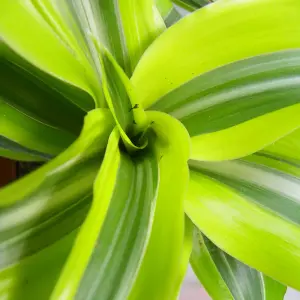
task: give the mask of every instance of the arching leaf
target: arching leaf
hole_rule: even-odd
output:
[[[0,190],[0,271],[0,279],[1,285],[0,294],[6,299],[33,299],[33,293],[36,286],[40,286],[42,299],[48,298],[69,250],[74,237],[71,233],[81,225],[89,209],[92,196],[92,190],[93,182],[100,167],[107,140],[112,127],[113,119],[108,111],[98,108],[87,115],[84,128],[79,138],[65,151],[49,162],[30,174]],[[47,269],[47,275],[41,276]]]
[[[137,134],[143,133],[146,129],[148,125],[147,119],[144,111],[141,107],[135,96],[130,80],[115,60],[112,55],[105,50],[99,48],[99,54],[101,63],[103,78],[103,90],[107,103],[114,118],[125,146],[130,151],[135,151],[144,148],[146,145],[146,141],[142,141],[141,138]]]
[[[259,150],[300,125],[297,116],[300,101],[298,88],[300,55],[299,50],[287,50],[258,56],[233,63],[196,77],[192,80],[172,91],[153,105],[154,109],[169,113],[180,120],[188,130],[192,138],[193,148],[191,158],[202,160],[216,160],[231,159],[248,155]],[[286,108],[294,104],[294,107]]]
[[[152,107],[153,109],[163,111],[170,114],[180,120],[188,130],[190,135],[193,136],[219,131],[239,124],[265,114],[300,102],[299,92],[298,87],[300,79],[300,50],[296,49],[277,52],[258,56],[232,63],[201,75],[183,84],[158,100]]]
[[[200,135],[192,138],[192,149],[191,158],[194,159],[212,161],[218,161],[239,158],[253,153],[269,145],[275,141],[283,137],[296,129],[300,127],[300,119],[298,118],[300,111],[300,104],[290,106],[256,118],[233,127],[212,133]]]
[[[146,49],[152,42],[164,29],[164,24],[156,8],[154,0],[138,1],[140,0],[124,0],[110,1],[90,0],[86,1],[80,0],[72,0],[70,4],[75,12],[82,29],[86,36],[86,40],[94,54],[94,60],[97,61],[97,52],[89,35],[92,35],[98,42],[106,47],[112,54],[120,65],[125,71],[128,76],[130,76],[141,56]]]
[[[108,148],[101,169],[94,186],[94,201],[90,212],[81,230],[71,254],[52,296],[52,300],[62,296],[66,299],[141,299],[142,295],[144,299],[154,299],[160,297],[166,297],[178,291],[180,274],[178,264],[183,254],[182,248],[184,231],[183,198],[188,171],[186,162],[188,158],[188,137],[184,128],[174,119],[161,113],[149,112],[148,117],[154,121],[152,133],[149,137],[149,148],[145,149],[143,155],[130,156],[119,149],[120,137],[116,128],[110,138]],[[179,179],[173,190],[169,192],[170,174],[170,166],[176,159],[177,164],[171,171]],[[178,133],[177,138],[171,138],[165,134],[174,130]],[[172,151],[175,143],[184,142],[176,151]],[[169,211],[166,219],[165,210]]]
[[[32,255],[21,260],[16,264],[10,266],[0,272],[0,280],[1,284],[0,289],[0,296],[4,299],[29,300],[36,299],[48,299],[72,247],[77,231],[75,230],[47,247]]]
[[[133,75],[132,80],[137,92],[138,97],[144,107],[150,107],[162,97],[187,82],[198,76],[221,66],[243,59],[249,58],[254,56],[287,49],[300,48],[300,22],[298,15],[300,4],[297,0],[276,0],[276,6],[273,0],[262,0],[242,1],[228,0],[226,1],[218,1],[199,10],[185,17],[162,34],[147,50],[140,61]],[[256,14],[251,14],[254,10]]]
[[[300,255],[299,250],[300,225],[299,213],[300,209],[299,186],[300,181],[299,156],[299,129],[286,137],[276,142],[262,151],[242,159],[222,162],[209,162],[191,161],[191,177],[186,204],[186,212],[203,233],[207,236],[219,247],[243,262],[259,270],[273,278],[289,286],[300,289],[298,268]]]
[[[0,98],[0,149],[1,156],[7,157],[19,160],[47,160],[65,150],[74,140],[75,136],[65,131],[55,128],[36,120],[13,108]]]
[[[214,300],[260,300],[283,300],[286,291],[286,287],[235,259],[224,252],[215,245],[195,227],[194,230],[194,242],[193,251],[191,257],[191,264],[195,273],[206,290]]]
[[[26,89],[29,94],[30,89],[25,84],[26,81],[32,81],[31,85],[36,85],[41,89],[46,89],[46,95],[50,93],[54,94],[58,92],[62,94],[56,101],[60,101],[63,95],[70,103],[84,110],[90,110],[94,107],[93,99],[96,100],[99,96],[99,88],[94,70],[91,67],[86,57],[77,43],[76,38],[70,38],[71,31],[65,32],[64,27],[56,22],[55,15],[49,9],[48,1],[32,0],[34,1],[13,1],[6,0],[1,1],[0,8],[3,13],[0,23],[2,60],[5,65],[13,75],[14,81],[18,82],[18,89],[13,93],[9,90],[3,88],[6,92],[10,93],[14,101],[19,101],[23,98],[29,101],[26,97],[18,94],[20,88]],[[18,20],[12,27],[11,20]],[[35,47],[38,40],[39,47]],[[41,80],[35,80],[38,76]],[[33,92],[36,96],[39,92]],[[30,31],[30,35],[26,34]]]

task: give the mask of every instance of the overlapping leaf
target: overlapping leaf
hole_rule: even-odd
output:
[[[290,1],[276,0],[276,6],[269,5],[269,1],[255,1],[246,2],[226,1],[218,1],[210,7],[204,8],[186,17],[160,36],[146,52],[131,79],[142,105],[170,113],[182,121],[193,138],[192,158],[204,160],[219,160],[236,158],[250,154],[264,147],[281,136],[285,135],[300,125],[297,117],[299,106],[285,108],[299,103],[298,90],[298,50],[285,50],[299,47],[300,31],[294,29],[299,28],[299,19],[295,11],[300,8],[298,1]],[[252,10],[260,12],[252,16],[246,13]],[[247,146],[241,146],[247,139]],[[273,134],[268,130],[274,128]],[[227,49],[225,52],[218,49]],[[170,54],[169,47],[173,49]],[[239,44],[238,48],[233,46]]]
[[[238,261],[224,252],[215,245],[195,227],[194,232],[194,242],[193,251],[191,257],[191,263],[194,270],[199,279],[212,298],[216,300],[228,300],[232,299],[239,300],[257,300],[261,299],[266,300],[282,300],[286,291],[286,287],[266,276]]]
[[[44,299],[48,299],[72,247],[77,231],[74,231],[54,243],[31,256],[25,258],[19,262],[0,271],[0,280],[1,284],[0,289],[0,297],[4,299],[14,299],[27,300],[38,299],[36,300]]]
[[[170,28],[145,53],[146,49],[165,28],[153,1],[45,0],[10,1],[2,0],[0,7],[5,13],[0,20],[1,43],[0,155],[24,160],[47,159],[56,155],[68,146],[80,132],[85,112],[95,107],[109,106],[112,115],[104,109],[96,110],[89,114],[82,135],[68,150],[34,173],[1,191],[0,254],[0,294],[3,298],[20,299],[48,298],[76,235],[76,229],[83,220],[88,210],[92,184],[101,163],[105,146],[114,121],[117,126],[111,136],[105,159],[94,185],[94,201],[51,298],[133,300],[176,299],[191,249],[190,222],[184,227],[183,199],[188,175],[187,160],[190,156],[191,176],[185,209],[193,221],[217,246],[205,238],[194,249],[193,266],[205,264],[223,286],[220,291],[214,282],[208,282],[210,292],[222,295],[220,299],[274,299],[281,297],[284,288],[270,279],[260,280],[258,273],[224,253],[219,247],[244,262],[287,284],[299,289],[300,278],[297,270],[300,266],[299,195],[299,145],[300,107],[298,82],[300,34],[299,0],[220,1],[189,16]],[[161,0],[156,3],[168,26],[174,21],[175,11],[170,2]],[[162,113],[149,112],[146,119],[142,106],[166,112],[179,119],[192,137],[192,154],[188,150],[189,136],[180,123]],[[191,11],[211,1],[204,0],[183,0],[174,2],[188,4]],[[245,278],[243,289],[228,275],[230,270]],[[252,294],[245,290],[250,282],[256,287],[263,282],[265,288]],[[218,163],[201,161],[229,160],[251,154],[263,148],[260,152],[239,160]],[[206,256],[204,261],[195,252],[200,245]],[[42,277],[44,269],[48,270],[47,276]],[[128,78],[134,72],[130,83]]]
[[[111,135],[103,165],[94,186],[94,202],[89,215],[74,246],[71,256],[59,285],[53,295],[53,299],[61,298],[63,294],[66,299],[122,299],[126,298],[136,274],[139,264],[147,243],[149,232],[149,228],[153,218],[153,210],[156,204],[158,181],[158,166],[154,154],[149,153],[133,159],[119,151],[119,144],[120,138],[117,128]]]
[[[191,178],[186,205],[186,211],[196,225],[217,245],[242,261],[287,285],[300,289],[300,281],[298,269],[300,264],[300,248],[299,209],[300,205],[299,192],[300,175],[299,166],[299,129],[254,155],[238,160],[217,163],[207,162],[191,161]]]
[[[181,284],[180,280],[183,280],[182,269],[186,269],[187,259],[189,249],[188,240],[183,239],[184,233],[184,219],[182,201],[186,193],[188,174],[185,161],[188,159],[190,150],[189,137],[185,128],[169,116],[158,112],[147,112],[148,118],[154,122],[152,125],[154,131],[157,135],[156,153],[160,160],[159,164],[160,170],[160,185],[161,189],[158,194],[157,205],[152,231],[146,253],[142,264],[132,293],[128,300],[137,300],[142,298],[146,300],[170,298],[176,299]],[[181,268],[177,267],[181,261]]]
[[[179,6],[185,13],[192,12],[216,1],[217,0],[172,0],[175,4]]]
[[[1,126],[2,146],[1,155],[23,160],[35,160],[48,158],[61,152],[69,145],[80,132],[83,122],[85,111],[92,109],[94,105],[94,101],[100,94],[95,74],[82,50],[78,45],[75,38],[57,20],[55,13],[49,10],[50,4],[46,1],[11,1],[3,0],[0,5],[0,10],[4,12],[0,22],[1,48],[0,67]],[[56,134],[57,141],[53,141]]]
[[[196,77],[172,91],[158,100],[151,108],[166,112],[179,119],[185,126],[188,130],[191,136],[195,136],[225,129],[239,124],[265,114],[300,102],[298,89],[300,72],[300,50],[291,50],[283,51],[262,55],[232,63]]]
[[[213,4],[213,10],[208,6],[186,17],[166,31],[149,47],[139,63],[132,78],[133,83],[137,90],[138,96],[142,104],[146,107],[151,106],[163,96],[199,75],[229,63],[254,56],[287,49],[299,48],[299,21],[297,12],[300,4],[297,0],[276,0],[276,6],[272,0],[261,1],[257,0],[249,1],[230,1],[218,1]],[[258,13],[250,16],[247,12],[254,10]],[[234,48],[233,45],[240,45]],[[221,52],[220,49],[227,49]]]
[[[36,86],[41,90],[45,90],[53,96],[59,91],[62,95],[57,96],[52,98],[53,104],[62,102],[62,96],[67,98],[65,105],[75,105],[74,110],[78,107],[84,110],[88,110],[93,108],[93,99],[97,99],[99,91],[95,74],[86,57],[77,43],[75,37],[71,38],[70,33],[57,23],[55,17],[48,8],[47,1],[32,0],[22,1],[13,1],[5,0],[1,2],[0,10],[5,12],[0,20],[1,43],[3,62],[1,72],[8,71],[19,86],[15,93],[18,93],[20,88],[26,89],[28,93],[32,92],[35,97],[28,98],[18,94],[14,95],[12,89],[4,89],[5,85],[1,88],[1,92],[11,93],[7,97],[9,101],[20,102],[22,98],[25,102],[38,101],[36,97],[40,96],[37,91],[32,91],[32,86]],[[12,26],[12,14],[17,22]],[[72,112],[71,108],[67,108],[66,112]],[[37,41],[40,47],[35,47]],[[10,80],[3,75],[3,79]],[[51,116],[51,110],[47,115]],[[30,35],[26,34],[30,31]],[[31,83],[31,87],[27,85]]]
[[[120,65],[125,71],[127,75],[131,75],[139,59],[145,50],[149,45],[164,29],[164,24],[155,6],[154,0],[139,1],[137,0],[124,1],[126,0],[110,1],[90,0],[86,1],[78,0],[72,0],[69,4],[73,9],[77,17],[77,19],[86,37],[86,41],[94,54],[94,60],[97,61],[97,52],[89,35],[92,35],[98,42],[106,47],[112,54]]]
[[[46,291],[40,291],[43,299],[47,298],[55,282],[57,274],[60,270],[75,236],[73,232],[83,221],[89,208],[92,195],[92,186],[102,160],[108,137],[112,127],[113,120],[108,110],[97,109],[87,115],[84,128],[81,135],[71,147],[54,159],[26,177],[0,190],[0,254],[0,267],[1,289],[0,293],[4,298],[20,299],[21,295],[14,297],[14,293],[22,293],[22,299],[33,299],[34,287],[40,284]],[[41,273],[45,271],[47,265],[47,275],[44,279]]]
[[[81,230],[65,268],[52,296],[52,300],[62,297],[66,299],[132,299],[155,299],[168,297],[173,294],[175,298],[180,284],[181,270],[177,267],[183,253],[184,219],[182,202],[188,174],[187,164],[188,154],[188,137],[184,128],[174,119],[164,114],[151,112],[147,116],[153,120],[153,131],[149,138],[149,144],[154,146],[142,151],[141,155],[131,156],[119,150],[120,136],[116,128],[112,133],[104,160],[94,186],[94,199],[91,210]],[[172,191],[169,192],[170,172],[178,178]],[[175,130],[179,136],[171,138],[166,134]],[[176,143],[183,142],[177,151],[172,151]],[[176,158],[177,164],[171,171],[170,166]]]
[[[114,118],[125,146],[130,151],[135,151],[144,148],[148,142],[142,140],[143,132],[147,129],[148,123],[145,113],[141,107],[135,96],[131,83],[129,79],[110,53],[109,53],[104,49],[99,48],[98,50],[101,62],[103,78],[103,88],[107,103]]]
[[[196,1],[190,0],[173,0],[173,1],[176,5],[180,7],[181,11],[182,9],[184,14],[192,12],[200,8],[200,5],[195,2]]]
[[[181,120],[192,136],[193,150],[191,157],[203,160],[219,160],[233,158],[253,153],[279,137],[299,126],[298,105],[286,109],[282,109],[300,102],[298,87],[299,75],[299,50],[290,50],[255,57],[230,64],[199,76],[181,86],[163,97],[153,105],[153,108],[167,112]]]
[[[37,146],[38,136],[31,135],[32,141],[25,139],[11,139],[8,135],[4,135],[2,144],[6,143],[6,149],[1,151],[1,155],[15,158],[29,160],[41,157],[55,155],[65,148],[58,145],[53,145],[54,149],[44,150],[51,142],[52,131],[63,137],[67,135],[66,131],[74,135],[78,135],[81,129],[85,112],[97,106],[102,108],[105,104],[101,86],[101,69],[95,42],[103,44],[117,57],[119,62],[130,75],[140,57],[148,46],[164,28],[163,22],[160,18],[152,0],[142,2],[136,1],[118,1],[116,7],[113,2],[97,1],[61,1],[39,0],[13,1],[6,0],[1,2],[0,10],[5,12],[0,22],[1,46],[1,65],[0,80],[1,98],[4,103],[12,107],[19,119],[25,115],[30,118],[28,126],[37,132],[48,131],[51,137],[44,135],[41,147]],[[69,145],[71,138],[66,138],[66,145]],[[12,19],[19,21],[11,26]],[[40,47],[35,47],[37,41]],[[10,129],[5,125],[5,131]],[[15,127],[22,127],[20,123]]]
[[[173,5],[171,0],[156,0],[156,6],[164,20],[165,24],[168,26],[170,26],[178,21],[181,17],[179,13]]]
[[[72,143],[75,138],[75,135],[68,132],[51,126],[34,119],[19,111],[13,108],[0,98],[0,150],[1,156],[8,157],[18,160],[47,160],[63,151]]]

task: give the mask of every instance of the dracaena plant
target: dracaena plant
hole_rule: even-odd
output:
[[[189,260],[199,280],[214,300],[232,299],[275,300],[283,299],[287,285],[300,290],[300,4],[299,0],[221,0],[193,12],[166,29],[165,22],[174,10],[171,2],[146,0],[0,0],[1,59],[0,102],[0,155],[20,161],[39,161],[44,163],[40,168],[0,190],[0,294],[2,299],[59,300],[81,299],[122,300],[176,300]],[[208,1],[194,1],[195,7]]]

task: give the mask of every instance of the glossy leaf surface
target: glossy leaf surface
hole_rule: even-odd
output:
[[[63,296],[66,299],[126,299],[140,299],[142,294],[148,299],[158,299],[174,293],[174,287],[180,285],[178,263],[183,253],[182,249],[184,229],[183,210],[183,198],[188,171],[187,167],[188,151],[188,137],[184,128],[174,119],[161,113],[148,112],[148,117],[154,121],[152,135],[149,150],[144,150],[143,156],[131,157],[119,150],[119,143],[120,137],[116,129],[112,132],[104,161],[94,185],[94,201],[90,212],[79,234],[68,262],[52,296],[52,300]],[[177,167],[172,169],[180,178],[172,194],[168,190],[170,179],[170,165],[176,157]],[[177,131],[178,137],[171,140],[165,132],[161,132],[161,128]],[[173,144],[185,140],[175,153],[171,151]],[[177,205],[171,210],[169,205],[175,201]],[[166,208],[169,212],[167,221],[165,217]]]
[[[219,161],[239,158],[253,153],[262,149],[267,146],[271,145],[275,141],[287,135],[300,127],[300,119],[298,118],[300,111],[300,104],[296,104],[264,115],[245,122],[233,127],[216,132],[197,136],[192,139],[192,149],[191,158],[193,159],[207,161]]]
[[[118,62],[120,66],[124,69],[127,75],[131,75],[139,59],[145,50],[149,45],[164,29],[164,24],[155,5],[154,0],[148,0],[144,1],[132,0],[129,1],[125,0],[109,1],[91,0],[85,1],[81,0],[77,1],[72,0],[70,5],[75,12],[78,21],[86,37],[87,42],[94,54],[94,60],[97,60],[97,55],[92,41],[90,35],[109,50]]]
[[[17,65],[21,70],[21,74],[25,74],[25,79],[21,78],[20,84],[25,81],[28,73],[32,76],[43,76],[47,78],[46,84],[54,87],[65,94],[72,103],[85,110],[93,109],[93,100],[98,97],[99,91],[95,74],[84,54],[82,52],[74,39],[71,41],[63,29],[52,16],[46,4],[47,1],[40,1],[36,0],[32,1],[15,1],[3,0],[0,5],[1,11],[6,11],[0,21],[0,28],[4,58],[11,66]],[[12,21],[11,14],[18,23],[11,24]],[[35,47],[35,41],[39,41],[39,47]],[[30,32],[30,38],[28,38],[27,32]],[[85,97],[77,97],[82,94]]]
[[[47,247],[42,249],[33,255],[25,258],[18,262],[18,263],[1,270],[0,275],[0,280],[1,284],[0,289],[0,297],[4,299],[29,300],[49,299],[50,294],[54,287],[58,277],[67,258],[72,247],[77,231],[74,231],[55,242]]]
[[[130,81],[124,72],[120,67],[112,56],[104,49],[99,49],[99,53],[101,61],[103,78],[103,88],[107,103],[114,118],[125,146],[130,151],[135,151],[144,148],[146,144],[146,141],[139,141],[137,134],[143,132],[147,126],[147,119],[145,113],[141,108],[139,103],[136,98]]]
[[[196,77],[159,99],[151,108],[166,112],[179,119],[185,126],[188,130],[191,136],[196,136],[202,134],[218,131],[231,127],[265,114],[300,102],[298,89],[300,70],[300,51],[298,49],[277,52],[258,56],[236,62],[216,69],[212,71]]]
[[[0,98],[0,134],[1,138],[0,147],[0,152],[2,156],[20,160],[46,160],[58,154],[67,148],[75,138],[75,136],[65,131],[53,127],[34,119],[19,111],[13,108]]]
[[[2,253],[0,263],[1,268],[17,262],[20,258],[30,255],[52,243],[79,226],[86,214],[92,194],[93,181],[101,163],[105,146],[112,124],[112,120],[108,111],[96,110],[89,113],[81,136],[72,146],[53,160],[22,179],[2,189],[0,193],[0,206],[1,224],[0,229],[1,249]]]
[[[52,298],[56,299],[63,296],[67,299],[125,299],[133,282],[148,239],[149,230],[156,202],[158,179],[158,165],[153,153],[132,159],[127,155],[120,152],[119,147],[120,137],[116,128],[111,135],[102,167],[94,185],[94,201],[89,214],[80,232],[68,263]]]
[[[71,243],[74,239],[74,234],[71,234],[83,221],[90,206],[92,195],[92,186],[100,165],[109,134],[113,126],[113,120],[108,110],[98,109],[89,113],[85,120],[85,125],[80,137],[64,152],[51,161],[22,179],[7,186],[0,191],[0,213],[1,217],[0,228],[0,249],[1,253],[0,268],[0,277],[3,282],[10,281],[8,285],[1,284],[3,296],[8,298],[19,292],[14,286],[22,283],[22,299],[32,299],[35,285],[41,284],[42,295],[50,293],[57,275],[70,248]],[[47,276],[40,276],[47,265]],[[32,270],[27,270],[31,264]],[[26,281],[30,281],[28,287]],[[73,236],[68,238],[69,233]],[[66,241],[57,242],[61,239]],[[50,291],[47,280],[49,280]],[[19,299],[20,296],[12,299]]]
[[[219,0],[208,6],[208,0],[173,0],[189,12],[204,7],[179,20],[178,7],[167,0],[2,0],[0,26],[0,155],[19,160],[49,161],[42,167],[0,191],[0,298],[14,300],[73,299],[94,300],[177,300],[192,249],[192,234],[194,224],[199,228],[195,235],[191,261],[198,276],[214,299],[278,300],[283,298],[285,288],[270,277],[299,290],[300,248],[300,189],[300,108],[299,87],[300,61],[300,5],[298,0]]]
[[[188,130],[192,138],[193,150],[190,158],[202,160],[216,160],[231,159],[247,155],[259,150],[278,138],[296,128],[300,125],[298,115],[299,93],[298,89],[299,73],[299,50],[287,50],[258,56],[233,63],[196,77],[192,80],[184,84],[163,97],[153,105],[153,108],[167,112],[180,120]]]
[[[276,6],[273,0],[238,1],[230,0],[228,1],[218,1],[199,10],[186,17],[165,32],[149,47],[139,63],[132,77],[132,81],[137,91],[138,96],[143,106],[147,107],[151,106],[163,96],[199,75],[221,66],[243,59],[262,54],[288,49],[300,48],[300,31],[298,13],[300,6],[298,0],[275,0]],[[248,12],[257,11],[253,15]],[[227,49],[221,52],[220,49]]]
[[[146,300],[170,298],[176,300],[182,279],[182,271],[178,266],[180,262],[184,265],[187,262],[185,249],[181,247],[187,242],[184,242],[184,225],[183,202],[188,180],[188,168],[186,163],[188,159],[190,150],[189,136],[186,130],[178,121],[167,115],[159,112],[147,112],[147,116],[152,124],[153,131],[157,137],[154,146],[156,155],[159,160],[160,188],[158,192],[156,210],[153,222],[152,230],[148,246],[133,289],[128,299],[133,300],[137,300],[142,298]]]
[[[75,99],[86,98],[86,94],[79,90],[37,69],[30,65],[23,59],[13,54],[13,58],[7,57],[1,58],[0,65],[0,80],[1,98],[6,104],[19,111],[31,118],[50,126],[75,134],[79,134],[82,124],[85,111],[70,101]],[[70,117],[66,121],[66,114]]]
[[[282,300],[286,291],[286,287],[275,281],[265,276],[259,272],[245,265],[224,252],[215,245],[195,227],[194,230],[194,236],[193,251],[191,257],[191,263],[195,273],[212,298],[216,300],[225,300],[229,299],[242,300],[257,300],[261,299],[266,300]]]
[[[238,160],[216,163],[191,161],[191,178],[186,205],[186,211],[196,225],[217,245],[230,254],[251,266],[256,268],[275,279],[295,288],[300,289],[297,269],[300,245],[298,237],[300,233],[299,228],[299,172],[298,147],[299,129],[289,135],[254,155]],[[217,232],[214,228],[218,228]]]

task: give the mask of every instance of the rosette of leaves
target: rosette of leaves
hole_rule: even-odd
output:
[[[167,29],[153,0],[121,0],[111,1],[85,0],[1,0],[0,5],[1,58],[0,103],[0,155],[20,161],[41,161],[43,165],[28,175],[0,190],[0,294],[3,299],[47,299],[156,300],[177,299],[189,259],[198,277],[213,299],[282,299],[287,285],[300,290],[300,84],[300,2],[296,0],[220,0],[185,17]]]

